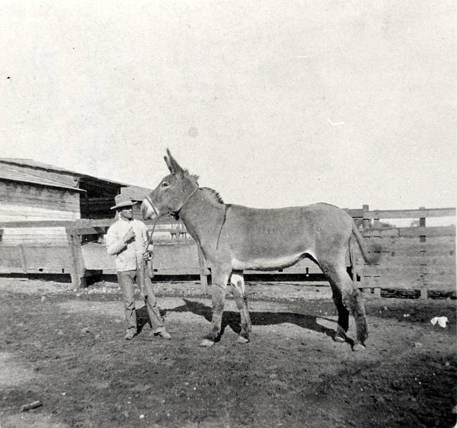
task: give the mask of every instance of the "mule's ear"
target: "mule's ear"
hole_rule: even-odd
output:
[[[169,159],[167,155],[165,155],[164,158],[166,164],[171,173],[173,173],[171,164],[170,163]]]
[[[164,158],[169,170],[170,170],[171,174],[178,175],[182,175],[184,174],[184,170],[182,168],[170,153],[169,149],[167,149],[167,153],[165,157]]]

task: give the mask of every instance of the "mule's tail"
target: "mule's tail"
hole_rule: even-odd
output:
[[[376,263],[379,259],[380,255],[380,249],[379,245],[374,244],[370,246],[370,251],[369,249],[363,236],[362,236],[354,222],[353,221],[352,229],[352,233],[356,239],[364,259],[368,264],[372,264]]]

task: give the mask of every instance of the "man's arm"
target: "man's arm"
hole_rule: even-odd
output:
[[[140,232],[141,238],[141,242],[142,250],[143,260],[148,260],[150,256],[150,254],[148,250],[148,245],[149,241],[148,234],[147,226],[142,222],[138,220]]]
[[[110,255],[116,255],[123,251],[126,248],[127,244],[134,236],[133,230],[130,230],[123,236],[121,238],[114,228],[110,227],[108,230],[106,237],[106,241],[107,253]]]

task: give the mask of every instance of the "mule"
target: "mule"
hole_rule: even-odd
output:
[[[240,314],[241,326],[238,342],[248,343],[251,324],[248,308],[243,271],[248,269],[263,270],[274,270],[289,267],[305,257],[311,258],[320,268],[329,281],[338,313],[337,327],[334,339],[341,342],[347,341],[347,333],[349,326],[349,312],[354,316],[356,328],[356,339],[353,346],[354,351],[364,349],[368,333],[364,302],[362,296],[346,270],[346,258],[347,252],[354,261],[354,239],[357,243],[366,262],[373,261],[367,247],[351,216],[338,207],[323,202],[307,206],[272,209],[256,209],[234,204],[225,204],[217,192],[208,188],[200,188],[196,176],[183,169],[168,150],[164,158],[170,172],[142,202],[141,210],[144,219],[155,219],[167,213],[181,219],[203,254],[211,270],[212,318],[211,329],[199,345],[212,346],[219,337],[227,287],[229,286]]]

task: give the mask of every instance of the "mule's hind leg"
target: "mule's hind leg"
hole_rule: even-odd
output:
[[[200,346],[209,347],[214,344],[220,333],[221,329],[221,325],[224,308],[226,292],[226,288],[230,271],[219,268],[213,268],[212,273],[212,283],[211,287],[212,303],[212,317],[211,328],[209,332],[200,343]]]
[[[241,326],[241,331],[237,342],[243,343],[247,343],[249,340],[249,333],[252,327],[249,313],[247,303],[247,298],[245,294],[245,287],[244,278],[242,272],[235,272],[231,274],[230,282],[232,294],[235,300],[237,307],[240,312]]]
[[[333,339],[338,342],[346,342],[346,334],[349,327],[349,312],[343,302],[342,293],[334,281],[330,277],[329,280],[332,290],[334,303],[335,303],[338,313],[337,331]]]
[[[366,319],[365,309],[363,301],[359,291],[354,285],[346,270],[344,255],[333,262],[328,261],[322,264],[324,272],[335,287],[340,290],[343,304],[354,316],[356,327],[356,339],[353,350],[359,350],[364,349],[364,343],[368,336],[368,329]],[[344,331],[345,316],[343,316],[342,321],[343,325],[342,326]]]

